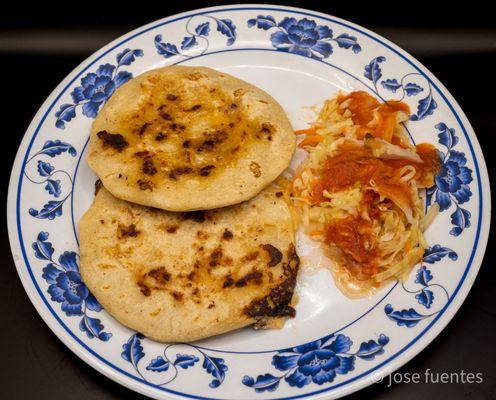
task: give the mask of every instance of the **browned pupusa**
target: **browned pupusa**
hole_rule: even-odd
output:
[[[80,269],[84,281],[108,312],[125,325],[159,341],[192,341],[253,324],[258,328],[281,326],[285,319],[295,314],[292,302],[299,262],[295,252],[293,227],[288,206],[275,187],[271,186],[249,202],[218,210],[174,213],[137,205],[115,198],[102,186],[98,191],[94,202],[79,224],[81,262]]]
[[[171,66],[147,72],[131,80],[118,89],[100,112],[93,125],[87,159],[90,166],[99,176],[106,188],[118,198],[171,211],[186,211],[217,208],[238,203],[253,197],[276,178],[289,164],[295,148],[295,138],[290,124],[283,110],[271,96],[256,87],[227,74],[203,67]]]

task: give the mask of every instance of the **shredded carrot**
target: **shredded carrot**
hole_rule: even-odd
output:
[[[297,135],[314,135],[316,132],[315,128],[313,126],[311,127],[306,129],[296,130],[295,133]]]
[[[393,135],[395,127],[397,123],[396,118],[396,113],[392,113],[394,114],[387,114],[381,117],[382,132],[378,134],[386,141],[392,143]]]
[[[311,136],[308,136],[304,139],[298,144],[298,147],[311,146],[315,146],[324,140],[324,137],[320,135],[316,134],[315,134]]]
[[[408,253],[411,249],[411,244],[409,241],[405,244],[404,251]]]
[[[324,235],[325,232],[322,230],[314,230],[309,232],[310,236],[317,236]]]

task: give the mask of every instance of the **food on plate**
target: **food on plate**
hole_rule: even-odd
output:
[[[116,91],[93,122],[87,159],[90,166],[100,177],[95,200],[80,222],[80,269],[84,282],[108,312],[125,325],[159,341],[193,341],[249,325],[259,328],[281,327],[287,318],[294,316],[293,295],[299,263],[295,250],[293,220],[285,191],[273,182],[289,164],[295,149],[295,135],[283,110],[273,98],[258,88],[227,74],[203,67],[171,66],[147,72],[131,80]]]
[[[216,208],[236,204],[254,197],[288,167],[295,149],[295,136],[287,117],[280,105],[267,93],[252,85],[225,73],[204,67],[169,66],[149,71],[136,77],[118,88],[95,119],[92,128],[87,159],[90,166],[98,175],[107,189],[118,198],[144,205],[172,211],[186,211]]]
[[[437,208],[431,207],[426,217],[420,195],[422,189],[432,186],[440,164],[438,152],[432,144],[422,143],[413,146],[402,123],[408,120],[410,110],[407,104],[400,102],[381,103],[366,92],[358,91],[347,94],[341,93],[335,98],[326,101],[316,120],[309,129],[297,132],[304,137],[298,145],[308,151],[307,157],[298,168],[292,185],[291,194],[298,211],[306,233],[312,238],[320,242],[325,253],[332,261],[332,272],[338,287],[350,297],[360,297],[372,294],[382,283],[392,278],[405,279],[415,264],[421,261],[426,245],[423,232],[435,214]]]
[[[264,190],[251,201],[217,210],[176,213],[142,206],[118,199],[100,185],[93,204],[80,221],[79,227],[80,243],[80,271],[84,282],[108,312],[125,325],[157,341],[193,341],[249,325],[259,328],[281,327],[286,319],[294,316],[293,293],[299,266],[299,259],[295,252],[294,229],[288,204],[281,190],[274,184]]]

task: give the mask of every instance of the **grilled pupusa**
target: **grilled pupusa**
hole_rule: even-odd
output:
[[[286,318],[295,315],[292,302],[299,262],[294,249],[294,232],[289,208],[278,188],[272,185],[250,201],[218,210],[183,213],[175,213],[142,206],[117,199],[102,187],[98,190],[94,203],[79,223],[80,247],[80,269],[84,282],[108,312],[125,325],[157,341],[193,341],[253,324],[260,328],[281,326]]]
[[[98,175],[107,189],[116,197],[140,204],[172,211],[186,211],[216,208],[239,203],[252,198],[275,179],[289,164],[295,149],[294,133],[282,108],[271,96],[254,86],[227,74],[203,67],[169,66],[144,73],[126,83],[118,89],[100,112],[93,124],[87,160],[90,166]]]

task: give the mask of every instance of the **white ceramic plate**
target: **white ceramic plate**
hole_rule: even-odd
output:
[[[306,10],[276,6],[247,5],[218,7],[188,12],[151,23],[112,42],[83,62],[55,89],[37,113],[23,139],[12,172],[8,201],[9,236],[18,272],[29,297],[47,324],[72,351],[100,372],[123,385],[154,398],[241,399],[335,398],[363,388],[403,365],[422,350],[442,330],[463,302],[478,272],[487,241],[490,216],[490,191],[485,162],[475,135],[467,119],[447,90],[422,65],[396,46],[372,32],[341,19]],[[406,284],[390,284],[371,299],[349,300],[337,290],[327,270],[303,271],[298,286],[297,316],[281,330],[255,331],[248,328],[195,343],[163,345],[149,340],[120,325],[101,308],[81,282],[78,270],[77,221],[92,202],[95,178],[84,159],[91,123],[101,106],[121,83],[147,70],[174,63],[209,66],[237,76],[266,90],[282,104],[296,129],[304,128],[314,116],[307,106],[319,105],[339,90],[365,90],[383,99],[404,99],[415,113],[407,125],[413,141],[433,142],[443,154],[443,168],[427,195],[426,207],[437,201],[442,211],[425,235],[430,245],[422,265],[417,265]],[[305,265],[323,264],[318,248],[302,239],[298,249]]]

